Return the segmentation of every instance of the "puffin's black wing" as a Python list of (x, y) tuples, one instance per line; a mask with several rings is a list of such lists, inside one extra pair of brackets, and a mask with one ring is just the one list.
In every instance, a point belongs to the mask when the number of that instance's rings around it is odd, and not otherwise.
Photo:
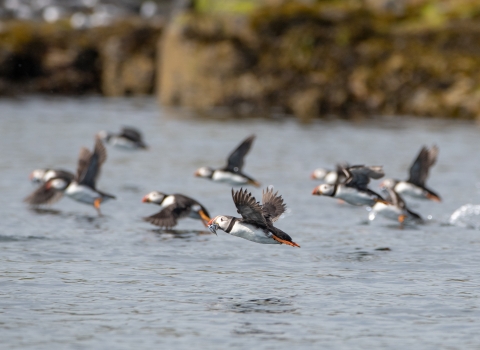
[[(95, 188), (96, 181), (99, 175), (101, 166), (105, 161), (107, 157), (106, 150), (100, 138), (96, 137), (94, 151), (91, 155), (87, 162), (82, 156), (83, 154), (87, 155), (83, 147), (80, 154), (79, 163), (79, 167), (77, 171), (77, 180), (80, 184)], [(82, 163), (82, 169), (80, 169), (80, 163)]]
[(286, 209), (286, 205), (284, 204), (282, 196), (278, 196), (278, 191), (274, 194), (272, 188), (262, 191), (262, 212), (265, 218), (270, 221), (273, 222), (277, 221), (280, 216), (284, 213)]
[(177, 224), (177, 220), (182, 217), (188, 215), (188, 213), (184, 207), (180, 207), (175, 203), (166, 207), (156, 214), (144, 218), (144, 220), (153, 224), (160, 227), (169, 228), (173, 227)]
[(61, 199), (64, 193), (46, 185), (49, 183), (44, 183), (32, 193), (23, 200), (30, 205), (34, 206), (39, 205), (49, 205), (54, 203)]
[(384, 176), (382, 166), (368, 166), (358, 165), (356, 166), (352, 166), (343, 170), (346, 176), (345, 185), (349, 187), (352, 187), (360, 189), (367, 189), (367, 186), (371, 179), (369, 178), (378, 179)]
[(413, 163), (410, 169), (410, 176), (407, 181), (421, 187), (424, 187), (428, 174), (430, 167), (434, 165), (436, 161), (438, 154), (439, 148), (435, 145), (430, 149), (424, 146)]
[(130, 127), (123, 127), (119, 136), (123, 137), (130, 140), (134, 142), (142, 142), (142, 135), (140, 131), (134, 128)]
[(266, 220), (263, 214), (262, 208), (260, 205), (251, 194), (241, 188), (241, 189), (236, 192), (232, 189), (232, 196), (233, 200), (238, 212), (246, 222), (250, 222), (254, 223), (258, 225), (267, 226)]
[(244, 140), (230, 155), (227, 161), (227, 165), (224, 170), (226, 170), (237, 173), (241, 171), (243, 167), (244, 163), (244, 156), (248, 153), (255, 138), (255, 135), (251, 135), (251, 136)]

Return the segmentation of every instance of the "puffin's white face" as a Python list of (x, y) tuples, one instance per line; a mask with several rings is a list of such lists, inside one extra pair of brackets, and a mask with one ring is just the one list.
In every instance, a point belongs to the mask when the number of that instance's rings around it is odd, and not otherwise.
[(324, 195), (329, 196), (333, 195), (334, 191), (334, 185), (327, 184), (323, 184), (314, 188), (314, 189), (312, 193), (314, 195)]
[(319, 169), (316, 169), (312, 172), (311, 177), (313, 179), (319, 180), (323, 180), (324, 179), (328, 172), (327, 170), (322, 168), (317, 168)]
[(47, 171), (47, 169), (35, 169), (30, 175), (29, 177), (32, 182), (37, 183), (45, 181), (43, 179)]
[(380, 187), (384, 188), (388, 188), (393, 189), (397, 183), (398, 182), (393, 179), (385, 179), (380, 183)]
[(57, 179), (53, 179), (47, 182), (46, 188), (48, 189), (52, 188), (56, 190), (62, 191), (66, 189), (70, 183), (60, 178), (55, 178)]
[(212, 177), (213, 171), (213, 169), (206, 167), (202, 167), (198, 169), (197, 170), (194, 175), (197, 177), (209, 178)]
[(142, 202), (153, 203), (157, 204), (161, 204), (164, 199), (166, 196), (165, 194), (157, 191), (154, 191), (149, 193), (143, 197)]
[(229, 218), (225, 216), (216, 216), (216, 217), (209, 221), (207, 225), (208, 225), (208, 227), (211, 232), (216, 234), (216, 230), (218, 229), (222, 229), (224, 231), (227, 229), (230, 222)]
[(98, 132), (97, 135), (101, 140), (105, 142), (106, 141), (108, 141), (110, 135), (107, 131), (101, 130), (103, 131)]

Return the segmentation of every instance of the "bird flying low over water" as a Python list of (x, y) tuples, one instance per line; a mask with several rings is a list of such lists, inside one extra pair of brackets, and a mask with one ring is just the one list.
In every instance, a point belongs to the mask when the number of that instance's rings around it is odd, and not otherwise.
[(123, 127), (120, 132), (117, 134), (105, 131), (100, 131), (97, 135), (105, 142), (114, 146), (118, 148), (130, 150), (143, 149), (148, 149), (147, 145), (143, 142), (143, 137), (140, 131), (132, 127)]
[(73, 181), (65, 187), (65, 182), (61, 182), (54, 180), (50, 182), (50, 186), (55, 188), (58, 190), (64, 190), (65, 195), (79, 202), (93, 205), (100, 216), (100, 204), (110, 199), (115, 199), (115, 196), (102, 192), (96, 189), (96, 182), (100, 173), (101, 167), (106, 160), (107, 156), (106, 150), (100, 138), (97, 136), (95, 139), (95, 144), (93, 153), (86, 148), (82, 146), (78, 161), (77, 172)]
[(170, 228), (176, 226), (178, 220), (187, 217), (201, 220), (203, 224), (207, 227), (207, 224), (210, 220), (210, 216), (206, 208), (197, 201), (181, 194), (174, 194), (170, 195), (157, 191), (153, 191), (143, 197), (142, 202), (148, 203), (152, 203), (160, 205), (162, 209), (158, 213), (148, 217), (145, 217), (144, 220), (153, 224), (154, 225), (166, 228)]
[(408, 209), (404, 201), (400, 195), (390, 188), (383, 188), (387, 193), (387, 203), (381, 202), (377, 202), (372, 208), (369, 218), (371, 220), (375, 219), (376, 214), (379, 214), (383, 216), (398, 221), (401, 225), (406, 221), (417, 222), (421, 222), (423, 221), (420, 215)]
[(262, 200), (263, 204), (258, 203), (252, 195), (242, 188), (236, 192), (232, 189), (232, 197), (238, 212), (243, 218), (237, 218), (230, 216), (217, 216), (208, 223), (210, 231), (215, 234), (218, 228), (231, 235), (246, 239), (257, 243), (266, 244), (284, 244), (296, 247), (300, 247), (297, 243), (293, 242), (290, 236), (281, 230), (272, 225), (286, 211), (286, 206), (283, 202), (283, 198), (279, 196), (277, 191), (274, 195), (273, 189), (268, 189), (263, 191)]
[(248, 153), (255, 138), (255, 134), (246, 139), (230, 154), (225, 167), (220, 169), (214, 169), (207, 167), (202, 167), (197, 170), (194, 175), (197, 177), (207, 178), (215, 182), (222, 182), (233, 186), (237, 186), (249, 184), (254, 186), (259, 187), (260, 183), (243, 173), (242, 170), (244, 163), (244, 159), (247, 153)]
[(385, 179), (379, 186), (384, 187), (393, 188), (397, 193), (419, 199), (427, 199), (439, 202), (441, 201), (440, 196), (433, 191), (427, 188), (425, 184), (427, 177), (428, 179), (429, 170), (436, 162), (439, 150), (435, 144), (432, 148), (422, 147), (417, 157), (410, 168), (410, 175), (407, 181), (401, 181), (393, 179)]
[(387, 203), (379, 194), (366, 187), (370, 181), (370, 178), (378, 179), (384, 176), (382, 166), (368, 166), (358, 165), (345, 168), (343, 169), (346, 178), (345, 178), (344, 182), (333, 184), (323, 184), (315, 187), (312, 193), (314, 195), (323, 195), (341, 199), (350, 204), (359, 206), (363, 205), (372, 206), (379, 201)]

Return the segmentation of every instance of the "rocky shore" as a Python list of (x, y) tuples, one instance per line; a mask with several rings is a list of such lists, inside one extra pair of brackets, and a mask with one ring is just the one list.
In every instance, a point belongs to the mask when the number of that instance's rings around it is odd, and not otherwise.
[(429, 2), (420, 0), (404, 2), (401, 8), (387, 1), (337, 1), (303, 2), (266, 1), (266, 5), (249, 8), (247, 12), (203, 11), (197, 6), (177, 14), (168, 21), (121, 20), (109, 26), (79, 30), (60, 24), (19, 22), (3, 23), (0, 33), (0, 95), (38, 92), (72, 94), (97, 92), (109, 96), (117, 96), (153, 93), (155, 84), (161, 104), (183, 106), (207, 113), (218, 110), (234, 115), (249, 116), (279, 114), (292, 114), (304, 121), (324, 117), (355, 118), (376, 115), (410, 115), (473, 119), (480, 119), (480, 4), (471, 0)]

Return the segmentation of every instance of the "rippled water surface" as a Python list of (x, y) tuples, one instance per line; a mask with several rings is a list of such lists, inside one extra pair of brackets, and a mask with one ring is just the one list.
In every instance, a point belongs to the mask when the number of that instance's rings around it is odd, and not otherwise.
[[(430, 120), (376, 121), (361, 123), (325, 121), (303, 126), (293, 121), (223, 120), (192, 120), (176, 111), (160, 110), (153, 100), (51, 99), (35, 98), (0, 101), (0, 210), (0, 344), (3, 349), (83, 349), (182, 348), (300, 349), (305, 348), (373, 348), (478, 349), (480, 345), (480, 231), (447, 224), (452, 213), (466, 203), (479, 204), (480, 164), (478, 160), (479, 128), (473, 124)], [(236, 215), (229, 187), (193, 177), (194, 170), (202, 165), (222, 166), (228, 153), (244, 138), (254, 132), (258, 137), (246, 161), (245, 171), (265, 185), (274, 185), (283, 195), (290, 210), (276, 225), (291, 235), (301, 248), (257, 244), (219, 232), (218, 237), (208, 233), (198, 221), (182, 220), (176, 231), (162, 232), (140, 219), (157, 211), (157, 206), (140, 203), (143, 195), (153, 190), (190, 195), (204, 204), (212, 214)], [(412, 209), (431, 219), (423, 226), (400, 229), (395, 222), (379, 218), (369, 224), (367, 210), (339, 204), (334, 199), (310, 195), (316, 183), (308, 178), (311, 170), (320, 166), (332, 166), (336, 161), (384, 166), (387, 175), (405, 179), (408, 167), (421, 146), (435, 143), (440, 147), (439, 163), (432, 169), (429, 185), (445, 199), (442, 203), (411, 201)], [(32, 169), (51, 166), (74, 170), (80, 146), (93, 147), (93, 134), (102, 129), (116, 131), (122, 125), (134, 125), (143, 130), (151, 149), (146, 152), (126, 152), (110, 148), (98, 187), (119, 197), (103, 206), (104, 217), (97, 217), (94, 209), (66, 198), (45, 210), (30, 210), (21, 200), (34, 189), (27, 178)], [(261, 189), (252, 189), (259, 200)]]

